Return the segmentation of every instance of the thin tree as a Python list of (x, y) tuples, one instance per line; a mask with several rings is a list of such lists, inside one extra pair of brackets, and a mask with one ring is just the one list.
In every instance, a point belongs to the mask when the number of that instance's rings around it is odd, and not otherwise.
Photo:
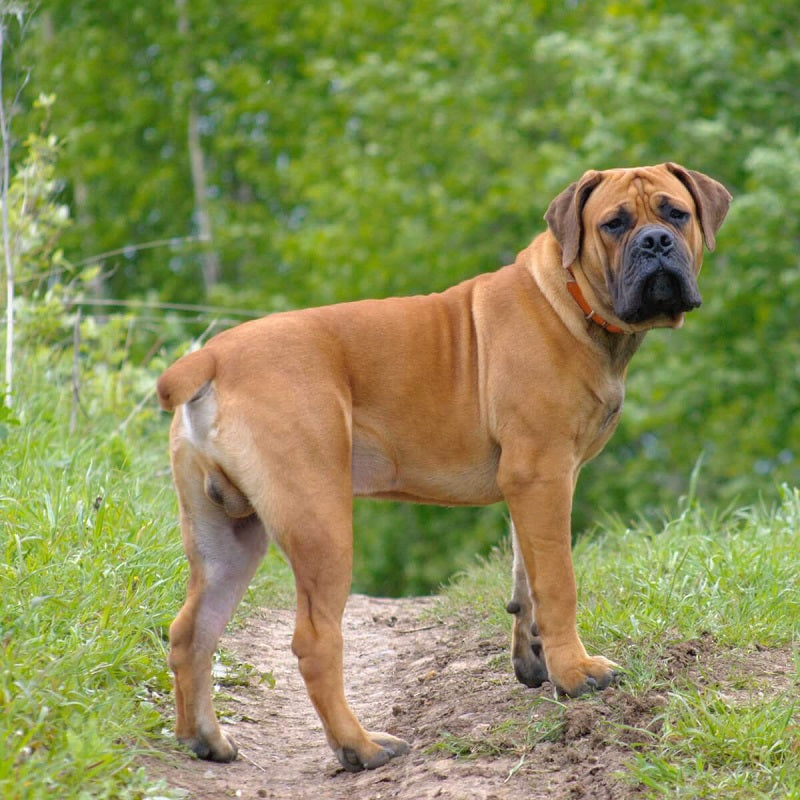
[(10, 171), (10, 134), (4, 99), (3, 68), (3, 57), (6, 34), (6, 19), (9, 11), (5, 10), (0, 21), (0, 135), (2, 139), (2, 219), (2, 237), (6, 277), (6, 317), (5, 378), (4, 405), (10, 408), (12, 404), (13, 378), (14, 328), (14, 299), (15, 277), (11, 246), (8, 206)]
[(27, 74), (22, 81), (13, 102), (7, 106), (5, 100), (4, 67), (4, 55), (8, 29), (7, 20), (14, 18), (22, 30), (26, 9), (25, 4), (12, 2), (0, 2), (0, 137), (2, 141), (2, 158), (0, 186), (0, 201), (2, 205), (2, 240), (6, 278), (6, 328), (4, 386), (4, 405), (9, 409), (12, 405), (12, 397), (14, 381), (13, 366), (15, 327), (14, 307), (15, 299), (15, 275), (13, 245), (9, 219), (10, 152), (11, 140), (9, 114), (28, 79)]
[(212, 225), (208, 205), (206, 165), (200, 138), (199, 117), (193, 81), (193, 73), (190, 54), (190, 26), (186, 0), (175, 0), (178, 19), (177, 26), (184, 55), (185, 77), (188, 82), (186, 96), (188, 108), (187, 133), (187, 141), (190, 169), (194, 198), (194, 214), (200, 240), (205, 245), (202, 254), (202, 271), (204, 286), (206, 293), (218, 283), (220, 274), (220, 259), (213, 245)]

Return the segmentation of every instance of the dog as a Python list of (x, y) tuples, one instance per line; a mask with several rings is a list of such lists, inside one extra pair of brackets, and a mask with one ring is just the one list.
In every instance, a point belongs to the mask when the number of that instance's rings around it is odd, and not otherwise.
[(171, 365), (157, 381), (160, 406), (175, 413), (170, 431), (171, 464), (179, 502), (182, 537), (190, 567), (187, 598), (170, 629), (170, 666), (174, 676), (178, 739), (200, 757), (227, 763), (237, 756), (236, 745), (219, 727), (211, 699), (212, 652), (272, 539), (280, 546), (295, 574), (297, 606), (292, 649), (332, 750), (346, 770), (373, 769), (408, 751), (408, 743), (390, 734), (366, 731), (348, 706), (344, 693), (341, 621), (351, 584), (353, 496), (447, 505), (478, 505), (506, 501), (512, 522), (513, 592), (507, 610), (513, 615), (512, 662), (517, 679), (532, 687), (549, 679), (561, 693), (572, 696), (609, 686), (618, 676), (618, 666), (600, 655), (588, 655), (576, 631), (576, 589), (572, 564), (570, 522), (573, 491), (581, 466), (600, 451), (614, 431), (622, 408), (626, 367), (649, 328), (682, 326), (685, 314), (701, 304), (697, 281), (705, 246), (711, 251), (732, 197), (720, 183), (701, 173), (668, 162), (657, 166), (587, 172), (552, 201), (545, 215), (547, 228), (509, 265), (436, 294), (353, 302), (276, 314), (229, 329)]

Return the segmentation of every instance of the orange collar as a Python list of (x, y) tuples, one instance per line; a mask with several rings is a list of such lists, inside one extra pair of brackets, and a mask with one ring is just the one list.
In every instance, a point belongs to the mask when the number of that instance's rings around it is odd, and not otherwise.
[(569, 278), (567, 285), (567, 289), (585, 315), (586, 320), (590, 320), (601, 327), (609, 333), (617, 334), (625, 332), (621, 328), (610, 323), (598, 314), (590, 307), (577, 282), (571, 268), (567, 267), (567, 271)]

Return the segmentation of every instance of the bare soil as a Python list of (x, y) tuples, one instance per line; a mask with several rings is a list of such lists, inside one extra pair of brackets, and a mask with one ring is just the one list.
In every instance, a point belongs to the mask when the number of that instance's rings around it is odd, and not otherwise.
[[(476, 630), (430, 622), (431, 599), (377, 599), (353, 595), (344, 618), (345, 664), (348, 699), (366, 728), (389, 732), (411, 742), (412, 752), (375, 771), (353, 774), (343, 771), (329, 749), (290, 650), (294, 612), (287, 610), (262, 610), (224, 638), (221, 644), (231, 661), (250, 665), (246, 672), (221, 670), (217, 707), (223, 716), (223, 726), (239, 744), (239, 758), (228, 766), (200, 761), (173, 747), (160, 759), (146, 758), (146, 770), (198, 800), (239, 797), (290, 800), (359, 800), (363, 798), (498, 800), (517, 798), (625, 800), (642, 796), (642, 788), (628, 782), (621, 773), (636, 749), (658, 731), (666, 697), (656, 691), (635, 695), (616, 687), (587, 699), (556, 703), (550, 685), (531, 691), (516, 682), (509, 664), (507, 639), (484, 639)], [(769, 682), (780, 684), (790, 673), (789, 654), (755, 651), (743, 663), (717, 648), (710, 636), (668, 647), (663, 662), (665, 678), (702, 684), (725, 673), (760, 671)], [(520, 740), (529, 720), (538, 734), (528, 741)]]

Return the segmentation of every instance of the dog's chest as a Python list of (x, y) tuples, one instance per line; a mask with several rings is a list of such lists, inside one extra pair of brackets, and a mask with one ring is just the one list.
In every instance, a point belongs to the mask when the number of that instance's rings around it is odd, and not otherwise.
[(580, 438), (583, 451), (582, 463), (595, 457), (603, 448), (614, 432), (620, 419), (624, 398), (624, 388), (622, 384), (618, 386), (610, 387), (605, 394), (605, 398), (599, 401), (596, 409), (590, 416)]

